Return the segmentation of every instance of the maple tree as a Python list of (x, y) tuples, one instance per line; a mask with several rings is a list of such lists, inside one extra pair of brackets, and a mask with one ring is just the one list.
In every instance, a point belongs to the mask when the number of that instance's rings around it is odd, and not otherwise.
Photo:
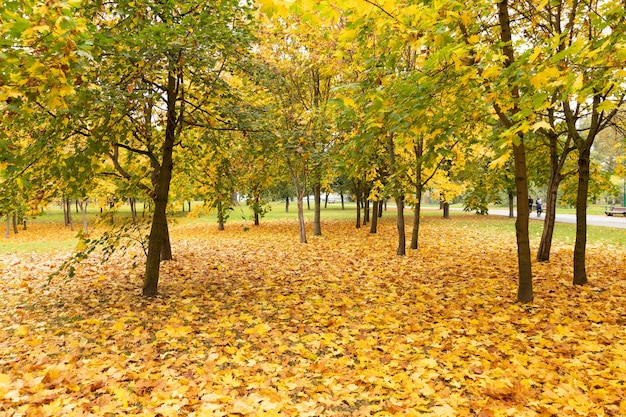
[[(80, 202), (85, 210), (96, 185), (92, 177), (108, 177), (107, 192), (112, 201), (148, 197), (154, 201), (143, 294), (156, 295), (161, 260), (172, 258), (167, 219), (168, 201), (190, 201), (200, 195), (218, 210), (222, 228), (235, 190), (247, 194), (257, 222), (265, 209), (263, 194), (290, 175), (298, 201), (300, 242), (307, 242), (302, 198), (312, 192), (315, 203), (313, 234), (321, 235), (321, 197), (337, 172), (350, 179), (357, 202), (357, 227), (372, 221), (370, 232), (377, 232), (380, 203), (391, 196), (396, 200), (397, 254), (406, 254), (404, 205), (414, 208), (411, 248), (418, 249), (422, 192), (426, 189), (442, 200), (446, 216), (447, 202), (466, 193), (466, 203), (484, 211), (510, 173), (508, 158), (513, 155), (518, 213), (519, 302), (533, 300), (527, 203), (529, 183), (543, 184), (540, 175), (549, 176), (546, 220), (537, 258), (546, 261), (550, 256), (557, 192), (564, 179), (576, 169), (579, 229), (574, 254), (574, 282), (586, 283), (584, 220), (590, 180), (608, 190), (609, 180), (595, 174), (589, 155), (596, 137), (615, 121), (624, 98), (623, 9), (618, 1), (584, 3), (576, 1), (532, 2), (513, 0), (493, 4), (480, 0), (471, 1), (471, 7), (451, 1), (418, 4), (399, 0), (262, 1), (255, 12), (242, 2), (224, 1), (212, 8), (195, 2), (87, 4), (60, 1), (55, 5), (7, 3), (1, 13), (3, 46), (0, 101), (4, 129), (0, 134), (1, 214), (15, 218), (29, 206), (55, 195)], [(568, 181), (563, 188), (568, 199), (572, 185)], [(550, 171), (534, 169), (549, 161)], [(576, 168), (571, 166), (573, 153), (578, 155)]]

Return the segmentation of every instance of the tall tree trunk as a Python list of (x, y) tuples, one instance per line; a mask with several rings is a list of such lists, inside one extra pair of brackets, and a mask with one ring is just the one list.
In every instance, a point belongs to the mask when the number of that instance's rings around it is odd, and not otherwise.
[(167, 97), (167, 119), (165, 137), (162, 147), (162, 160), (160, 169), (156, 180), (157, 184), (154, 196), (155, 205), (149, 238), (147, 260), (142, 292), (144, 296), (152, 297), (157, 294), (161, 258), (163, 247), (169, 240), (169, 235), (167, 221), (167, 206), (173, 167), (173, 150), (175, 141), (177, 121), (176, 110), (176, 101), (178, 93), (177, 76), (172, 68), (168, 74)]
[(134, 225), (138, 224), (137, 223), (137, 216), (136, 203), (136, 199), (133, 197), (129, 197), (129, 204), (131, 212), (131, 218)]
[(416, 203), (415, 207), (412, 232), (411, 243), (410, 245), (411, 249), (417, 250), (419, 246), (419, 231), (420, 225), (421, 203), (423, 187), (422, 176), (422, 161), (424, 145), (424, 140), (420, 137), (418, 141), (415, 144), (413, 149), (415, 158), (415, 189)]
[(370, 220), (370, 201), (368, 197), (369, 192), (366, 190), (363, 197), (364, 205), (364, 209), (363, 224), (364, 226), (368, 224)]
[(10, 227), (11, 229), (10, 220), (10, 214), (7, 214), (6, 217), (6, 224), (5, 233), (5, 237), (7, 240), (10, 236)]
[(353, 181), (355, 192), (356, 206), (357, 210), (356, 217), (356, 227), (358, 230), (361, 226), (361, 199), (360, 182), (359, 180), (355, 180)]
[(587, 213), (587, 206), (588, 192), (590, 173), (590, 147), (585, 147), (580, 152), (578, 163), (579, 173), (578, 190), (576, 204), (576, 236), (574, 252), (574, 271), (573, 284), (578, 285), (582, 285), (587, 284), (586, 263)]
[(385, 201), (382, 200), (378, 202), (379, 206), (378, 211), (378, 217), (381, 218), (382, 218), (383, 212), (383, 204), (385, 207), (385, 212), (386, 210), (386, 205)]
[(289, 172), (293, 182), (296, 193), (298, 215), (298, 219), (300, 238), (300, 243), (307, 243), (304, 214), (304, 195), (307, 187), (307, 172), (305, 166), (301, 172), (302, 176), (301, 179), (292, 162), (288, 157), (286, 160)]
[(259, 227), (260, 223), (260, 217), (259, 213), (260, 209), (260, 196), (258, 191), (255, 192), (254, 201), (254, 225)]
[(303, 193), (298, 193), (297, 199), (298, 215), (298, 219), (300, 235), (300, 243), (307, 243), (305, 224), (304, 214)]
[(218, 201), (217, 204), (217, 208), (218, 226), (218, 230), (223, 232), (224, 228), (224, 217), (223, 205), (222, 201)]
[(448, 201), (444, 201), (443, 204), (443, 218), (445, 219), (449, 219), (450, 217), (450, 205)]
[[(524, 138), (520, 135), (517, 139), (519, 143), (513, 142), (513, 149), (518, 216), (516, 220), (516, 233), (518, 260), (518, 270), (519, 274), (517, 300), (524, 303), (533, 302), (532, 271), (529, 231), (528, 189), (526, 155)], [(502, 52), (506, 58), (505, 67), (511, 66), (515, 61), (508, 9), (508, 0), (503, 0), (498, 3), (498, 11), (499, 25), (501, 30)], [(511, 88), (511, 95), (515, 103), (512, 110), (513, 116), (520, 111), (516, 101), (520, 99), (519, 87), (514, 84)], [(507, 128), (512, 127), (512, 122), (503, 112), (500, 108), (496, 108), (499, 118)]]
[(341, 204), (342, 210), (345, 210), (345, 206), (344, 195), (343, 190), (340, 195), (341, 200)]
[(288, 214), (289, 210), (290, 199), (288, 195), (286, 198), (285, 209), (286, 214), (287, 212)]
[(416, 193), (416, 197), (417, 201), (415, 206), (411, 241), (410, 248), (416, 250), (418, 249), (419, 245), (420, 213), (421, 215), (421, 197), (422, 191), (421, 174), (417, 174)]
[(406, 238), (404, 214), (404, 193), (401, 187), (400, 182), (396, 177), (395, 147), (393, 135), (389, 135), (388, 140), (388, 145), (390, 173), (391, 177), (394, 178), (393, 183), (393, 192), (396, 203), (397, 211), (398, 248), (397, 249), (397, 254), (403, 256), (406, 254)]
[(321, 225), (321, 184), (317, 180), (313, 187), (314, 197), (314, 236), (322, 236)]
[(12, 221), (14, 234), (17, 234), (18, 232), (17, 211), (14, 211), (12, 215)]
[(537, 261), (541, 262), (548, 261), (550, 258), (551, 246), (555, 224), (556, 209), (558, 188), (561, 180), (561, 174), (552, 172), (549, 180), (545, 208), (545, 217), (542, 235), (537, 255)]
[(378, 201), (374, 201), (372, 207), (373, 212), (372, 215), (372, 219), (370, 227), (370, 233), (373, 234), (377, 233), (378, 215), (379, 203)]
[(395, 199), (398, 211), (397, 215), (398, 243), (397, 254), (402, 256), (406, 255), (406, 235), (405, 230), (404, 207), (404, 196), (397, 196)]
[(508, 192), (508, 196), (509, 218), (513, 218), (515, 217), (514, 210), (514, 200), (515, 194), (512, 192)]
[(68, 225), (70, 226), (70, 230), (73, 231), (74, 231), (74, 225), (71, 210), (71, 199), (69, 198), (67, 198), (66, 203), (66, 209)]
[(61, 205), (63, 210), (64, 224), (64, 226), (68, 226), (69, 224), (67, 210), (67, 200), (65, 196), (63, 196)]

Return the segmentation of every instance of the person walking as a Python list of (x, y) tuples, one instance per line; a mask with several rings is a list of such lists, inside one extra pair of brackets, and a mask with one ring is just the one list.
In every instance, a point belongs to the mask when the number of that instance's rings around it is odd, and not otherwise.
[(540, 197), (538, 195), (535, 204), (536, 204), (537, 216), (538, 217), (540, 217), (542, 213), (542, 201)]
[(532, 213), (533, 209), (533, 200), (531, 196), (530, 195), (528, 199), (529, 211), (529, 216)]

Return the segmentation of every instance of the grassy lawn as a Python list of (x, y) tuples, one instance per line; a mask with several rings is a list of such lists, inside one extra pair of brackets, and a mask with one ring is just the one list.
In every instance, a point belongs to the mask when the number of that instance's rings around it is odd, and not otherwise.
[[(0, 253), (61, 251), (73, 249), (78, 242), (77, 232), (82, 229), (82, 219), (80, 213), (73, 213), (74, 231), (63, 225), (63, 213), (59, 207), (50, 205), (42, 216), (29, 219), (26, 232), (20, 224), (17, 235), (11, 231), (9, 239), (0, 236)], [(452, 209), (449, 225), (463, 229), (476, 228), (487, 230), (497, 234), (514, 233), (514, 219), (509, 219), (503, 216), (481, 216)], [(194, 202), (190, 214), (186, 203), (184, 213), (180, 203), (170, 213), (170, 218), (174, 225), (214, 225), (217, 221), (215, 213), (205, 211), (201, 202)], [(588, 226), (588, 244), (601, 244), (626, 246), (626, 234), (623, 229), (593, 226)], [(356, 220), (356, 208), (354, 203), (346, 203), (343, 210), (340, 203), (333, 203), (322, 209), (322, 221), (337, 220)], [(287, 213), (284, 202), (275, 202), (270, 205), (270, 209), (260, 222), (297, 219), (297, 208), (295, 203), (291, 203)], [(252, 227), (252, 212), (243, 204), (231, 210), (226, 227), (248, 228)], [(553, 242), (573, 245), (575, 240), (575, 224), (556, 223)], [(543, 221), (531, 221), (529, 226), (531, 241), (540, 241), (543, 226)], [(431, 218), (441, 217), (441, 212), (436, 206), (427, 206), (422, 209), (422, 217), (427, 221)], [(97, 207), (91, 207), (88, 211), (88, 223), (90, 230), (94, 229), (101, 213)], [(128, 206), (122, 206), (115, 215), (117, 219), (130, 217), (130, 210)], [(395, 216), (395, 207), (390, 207), (383, 213), (384, 217)], [(308, 209), (305, 201), (305, 217), (309, 220), (313, 218), (313, 209)], [(409, 233), (413, 214), (407, 209), (407, 224)], [(592, 213), (602, 213), (602, 207), (594, 207)], [(138, 205), (139, 216), (143, 205)], [(569, 210), (558, 210), (563, 213)]]

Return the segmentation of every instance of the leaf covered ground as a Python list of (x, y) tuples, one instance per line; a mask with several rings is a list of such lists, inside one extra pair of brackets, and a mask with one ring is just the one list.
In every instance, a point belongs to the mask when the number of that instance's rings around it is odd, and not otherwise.
[(422, 226), (420, 251), (396, 257), (394, 220), (385, 218), (376, 236), (343, 221), (325, 223), (322, 237), (310, 237), (307, 245), (299, 245), (296, 222), (275, 220), (244, 232), (243, 225), (229, 224), (223, 233), (212, 226), (177, 226), (172, 233), (175, 260), (163, 263), (159, 297), (150, 301), (140, 296), (142, 270), (131, 270), (130, 261), (121, 258), (103, 265), (93, 259), (71, 280), (56, 279), (46, 287), (47, 275), (67, 256), (61, 252), (7, 254), (0, 256), (0, 416), (118, 415), (171, 416), (393, 416), (422, 415), (445, 416), (611, 416), (626, 415), (626, 250), (599, 246), (588, 247), (589, 287), (575, 288), (570, 284), (572, 248), (556, 246), (550, 263), (535, 265), (535, 302), (531, 305), (516, 304), (516, 263), (514, 234), (497, 235), (433, 218)]

